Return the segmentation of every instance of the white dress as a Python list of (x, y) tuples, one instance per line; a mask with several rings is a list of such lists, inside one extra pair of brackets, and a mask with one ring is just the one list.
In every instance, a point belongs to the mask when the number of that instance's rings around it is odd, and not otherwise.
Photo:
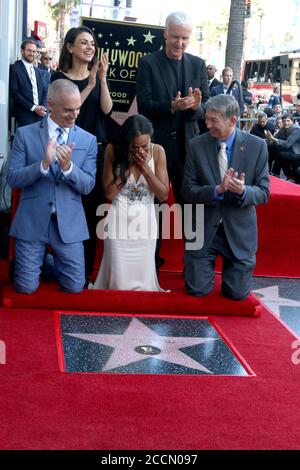
[[(155, 264), (155, 254), (157, 235), (157, 225), (154, 202), (154, 194), (150, 191), (146, 180), (142, 173), (136, 182), (132, 172), (123, 187), (113, 200), (108, 215), (103, 221), (104, 243), (104, 251), (100, 269), (92, 289), (127, 290), (162, 291), (158, 283)], [(151, 144), (151, 153), (148, 164), (154, 173), (155, 165), (153, 157), (153, 144)]]

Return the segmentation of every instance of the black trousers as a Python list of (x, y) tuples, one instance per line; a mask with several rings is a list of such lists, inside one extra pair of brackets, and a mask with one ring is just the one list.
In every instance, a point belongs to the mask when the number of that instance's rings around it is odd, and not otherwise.
[(279, 155), (279, 153), (283, 150), (281, 146), (275, 145), (268, 145), (269, 160), (269, 172), (274, 173), (272, 174), (280, 176), (281, 167), (281, 163)]
[(300, 155), (295, 153), (286, 151), (283, 151), (279, 153), (279, 158), (282, 169), (284, 173), (287, 178), (295, 178), (297, 174), (297, 170), (300, 165)]
[[(183, 212), (184, 204), (181, 192), (182, 183), (186, 150), (185, 147), (185, 141), (183, 136), (176, 136), (176, 132), (171, 139), (171, 136), (166, 143), (161, 145), (164, 147), (166, 153), (168, 174), (174, 196), (175, 202), (181, 206), (182, 214), (182, 220), (183, 218)], [(155, 258), (157, 269), (162, 264), (162, 260), (160, 256), (160, 251), (162, 236), (162, 215), (159, 211), (160, 214), (158, 222), (158, 226), (159, 234), (156, 247)], [(159, 204), (159, 200), (155, 199), (155, 204)], [(182, 221), (182, 227), (183, 225), (183, 219)]]
[(184, 137), (176, 139), (170, 139), (166, 147), (165, 148), (167, 160), (168, 173), (170, 181), (172, 185), (172, 189), (176, 203), (177, 203), (183, 206), (183, 199), (181, 193), (185, 160), (186, 153), (185, 142)]

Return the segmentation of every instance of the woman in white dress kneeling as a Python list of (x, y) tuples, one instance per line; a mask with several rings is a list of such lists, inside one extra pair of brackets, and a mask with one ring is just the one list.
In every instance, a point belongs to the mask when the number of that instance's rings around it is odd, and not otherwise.
[(107, 216), (98, 224), (97, 231), (98, 236), (104, 239), (104, 252), (100, 269), (93, 288), (99, 289), (161, 291), (157, 277), (155, 263), (155, 252), (157, 236), (157, 222), (155, 213), (154, 196), (161, 202), (165, 202), (168, 198), (169, 184), (165, 152), (161, 146), (150, 142), (153, 131), (151, 122), (142, 115), (135, 115), (128, 118), (121, 127), (117, 138), (106, 146), (103, 177), (104, 189), (107, 199), (112, 202)]

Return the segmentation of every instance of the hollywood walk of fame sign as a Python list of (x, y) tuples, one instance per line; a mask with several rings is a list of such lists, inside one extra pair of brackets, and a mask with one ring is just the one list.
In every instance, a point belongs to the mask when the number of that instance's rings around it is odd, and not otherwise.
[(82, 18), (82, 24), (90, 28), (93, 32), (97, 40), (99, 48), (99, 57), (107, 51), (109, 62), (109, 68), (107, 77), (109, 82), (110, 91), (113, 102), (113, 111), (112, 116), (114, 120), (120, 124), (125, 120), (127, 116), (137, 112), (136, 102), (135, 98), (136, 92), (136, 78), (138, 66), (138, 62), (140, 58), (155, 51), (163, 48), (165, 43), (164, 36), (164, 28), (157, 26), (138, 24), (134, 23), (88, 18)]

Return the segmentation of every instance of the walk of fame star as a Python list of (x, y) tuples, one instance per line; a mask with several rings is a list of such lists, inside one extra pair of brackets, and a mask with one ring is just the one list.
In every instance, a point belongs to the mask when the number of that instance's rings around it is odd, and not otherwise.
[(158, 352), (154, 358), (161, 360), (181, 365), (208, 373), (213, 373), (180, 350), (180, 349), (197, 344), (212, 342), (218, 338), (183, 337), (176, 337), (162, 336), (156, 333), (134, 317), (128, 327), (122, 335), (68, 333), (68, 335), (81, 339), (113, 347), (113, 352), (102, 370), (107, 371), (146, 359), (135, 349), (141, 345), (151, 345), (147, 347), (151, 347), (156, 348)]
[(290, 299), (279, 296), (279, 285), (275, 285), (269, 287), (257, 289), (253, 291), (261, 301), (267, 305), (274, 313), (280, 317), (280, 307), (300, 307), (300, 302)]
[(245, 370), (207, 319), (141, 318), (124, 316), (78, 315), (61, 315), (61, 326), (65, 368), (69, 372), (96, 372), (170, 374), (199, 374), (210, 375), (214, 374), (247, 375)]

